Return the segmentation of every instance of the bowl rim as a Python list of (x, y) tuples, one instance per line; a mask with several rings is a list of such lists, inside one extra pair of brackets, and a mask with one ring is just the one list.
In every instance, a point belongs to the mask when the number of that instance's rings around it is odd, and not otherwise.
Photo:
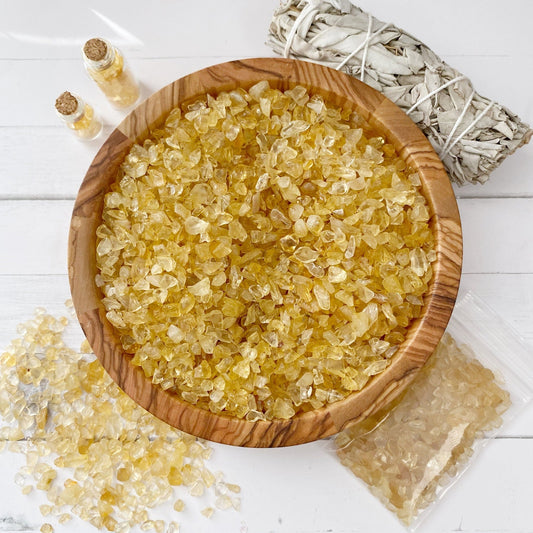
[[(134, 401), (159, 418), (188, 433), (220, 443), (252, 447), (275, 447), (305, 443), (335, 434), (351, 423), (361, 420), (385, 406), (405, 388), (432, 353), (444, 331), (454, 306), (460, 281), (462, 258), (462, 238), (460, 218), (454, 193), (442, 163), (425, 136), (404, 112), (379, 92), (346, 74), (314, 63), (282, 58), (254, 58), (217, 64), (180, 78), (156, 92), (140, 104), (113, 130), (96, 155), (82, 182), (74, 206), (70, 227), (68, 249), (68, 272), (73, 303), (81, 326), (94, 352), (110, 376)], [(278, 419), (252, 422), (223, 414), (216, 414), (191, 404), (151, 383), (142, 370), (129, 363), (131, 356), (124, 353), (111, 325), (107, 320), (101, 299), (102, 295), (95, 281), (96, 228), (100, 222), (104, 196), (115, 177), (121, 162), (135, 141), (142, 140), (163, 121), (171, 109), (208, 93), (212, 94), (240, 86), (247, 88), (264, 78), (282, 90), (300, 84), (325, 97), (330, 104), (353, 107), (395, 147), (402, 158), (419, 172), (424, 193), (430, 207), (437, 259), (421, 316), (410, 325), (408, 335), (386, 370), (370, 379), (364, 388), (322, 408), (298, 414), (287, 420)]]

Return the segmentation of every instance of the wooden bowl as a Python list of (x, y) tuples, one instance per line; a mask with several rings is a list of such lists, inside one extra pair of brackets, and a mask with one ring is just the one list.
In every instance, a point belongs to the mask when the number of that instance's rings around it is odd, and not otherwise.
[[(186, 76), (158, 91), (132, 111), (110, 135), (94, 159), (79, 190), (72, 216), (69, 239), (69, 278), (74, 305), (81, 325), (92, 348), (106, 370), (122, 389), (141, 406), (168, 423), (188, 433), (217, 442), (248, 447), (272, 447), (300, 444), (332, 435), (343, 429), (349, 422), (363, 419), (388, 403), (408, 384), (433, 351), (443, 334), (454, 305), (460, 279), (462, 256), (462, 235), (456, 200), (443, 166), (427, 139), (407, 116), (379, 92), (343, 73), (311, 63), (286, 59), (258, 58), (219, 64)], [(152, 384), (140, 368), (130, 364), (131, 356), (124, 353), (117, 334), (107, 319), (101, 300), (102, 294), (95, 284), (96, 267), (95, 262), (96, 230), (101, 221), (104, 197), (115, 177), (122, 161), (132, 145), (148, 136), (150, 131), (161, 125), (169, 111), (176, 106), (208, 93), (214, 94), (239, 87), (248, 88), (260, 80), (268, 80), (273, 87), (285, 90), (299, 84), (324, 97), (326, 101), (339, 106), (349, 106), (357, 111), (392, 143), (407, 163), (419, 172), (432, 217), (431, 222), (436, 238), (437, 261), (434, 265), (434, 276), (426, 296), (422, 315), (411, 326), (406, 339), (385, 371), (371, 379), (362, 390), (320, 409), (296, 415), (293, 419), (251, 422), (233, 417), (217, 415), (188, 403)]]

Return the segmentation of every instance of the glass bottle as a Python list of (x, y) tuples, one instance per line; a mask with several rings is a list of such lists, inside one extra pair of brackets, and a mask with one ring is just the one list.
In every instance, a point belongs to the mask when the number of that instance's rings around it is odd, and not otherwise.
[(94, 38), (86, 42), (83, 48), (83, 55), (86, 69), (90, 77), (95, 81), (112, 105), (118, 108), (127, 108), (136, 103), (140, 95), (139, 87), (129, 68), (125, 64), (124, 58), (121, 52), (107, 41), (100, 38)]
[(97, 137), (102, 129), (102, 122), (95, 112), (92, 106), (86, 103), (78, 96), (66, 91), (56, 99), (55, 106), (57, 114), (64, 122), (69, 129), (79, 138), (85, 140), (91, 140)]

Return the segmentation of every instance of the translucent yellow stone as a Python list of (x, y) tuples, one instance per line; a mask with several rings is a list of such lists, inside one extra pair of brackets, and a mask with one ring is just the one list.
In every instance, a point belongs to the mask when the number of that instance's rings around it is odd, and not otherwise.
[(210, 292), (210, 278), (204, 278), (198, 282), (188, 288), (189, 291), (192, 295), (200, 297), (207, 296)]
[(335, 266), (331, 266), (328, 270), (328, 278), (330, 282), (335, 283), (340, 283), (346, 280), (347, 278), (347, 272), (343, 269)]
[(238, 485), (234, 484), (226, 483), (226, 487), (232, 492), (236, 493), (240, 493), (241, 489), (242, 488)]
[(286, 235), (280, 239), (280, 245), (283, 251), (288, 252), (293, 252), (298, 244), (299, 241), (292, 235)]
[(320, 252), (311, 248), (307, 246), (302, 246), (295, 251), (293, 255), (294, 258), (302, 263), (310, 263), (316, 261), (320, 255)]
[(209, 223), (199, 218), (194, 216), (189, 216), (184, 222), (185, 231), (191, 235), (197, 235), (206, 231), (209, 226)]
[(44, 504), (39, 506), (39, 509), (42, 515), (45, 516), (49, 515), (52, 511), (52, 506)]
[(174, 504), (173, 508), (178, 512), (182, 512), (185, 508), (185, 504), (182, 499), (178, 499)]
[(117, 472), (117, 477), (118, 481), (124, 482), (129, 480), (131, 477), (132, 469), (130, 468), (120, 468)]
[(67, 513), (63, 513), (58, 517), (58, 521), (60, 524), (64, 524), (71, 520), (72, 520), (72, 515), (71, 515)]
[(228, 224), (228, 234), (232, 239), (236, 239), (243, 242), (248, 238), (248, 233), (242, 225), (238, 220), (234, 220)]
[(295, 410), (288, 401), (279, 398), (275, 400), (272, 410), (272, 415), (274, 418), (285, 419), (291, 418), (295, 414)]
[(207, 518), (211, 518), (214, 512), (214, 509), (211, 507), (205, 507), (201, 512), (201, 514)]
[(117, 522), (114, 518), (110, 516), (106, 516), (103, 520), (102, 525), (109, 531), (116, 531), (117, 526)]
[(90, 345), (86, 338), (82, 343), (80, 348), (80, 352), (85, 354), (93, 352)]
[(321, 285), (318, 284), (313, 287), (313, 291), (315, 295), (318, 305), (321, 309), (326, 311), (330, 309), (330, 297), (328, 291)]
[(307, 219), (306, 224), (309, 231), (315, 235), (319, 235), (322, 230), (324, 227), (324, 222), (322, 218), (320, 216), (316, 215), (310, 215)]
[(179, 469), (175, 467), (171, 467), (168, 476), (169, 483), (174, 486), (183, 484), (183, 477), (182, 477), (180, 469)]
[(230, 298), (223, 298), (223, 302), (221, 310), (225, 316), (232, 317), (239, 317), (243, 313), (245, 309), (245, 305), (237, 300)]

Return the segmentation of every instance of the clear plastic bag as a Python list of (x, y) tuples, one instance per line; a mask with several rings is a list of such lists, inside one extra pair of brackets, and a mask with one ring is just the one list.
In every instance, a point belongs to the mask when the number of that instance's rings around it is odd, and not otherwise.
[(470, 292), (456, 306), (446, 333), (434, 354), (408, 389), (388, 407), (362, 422), (348, 428), (335, 437), (336, 451), (342, 463), (364, 481), (372, 493), (406, 525), (413, 531), (434, 505), (469, 466), (479, 450), (501, 431), (505, 424), (517, 415), (533, 397), (533, 362), (532, 351), (502, 319)]

